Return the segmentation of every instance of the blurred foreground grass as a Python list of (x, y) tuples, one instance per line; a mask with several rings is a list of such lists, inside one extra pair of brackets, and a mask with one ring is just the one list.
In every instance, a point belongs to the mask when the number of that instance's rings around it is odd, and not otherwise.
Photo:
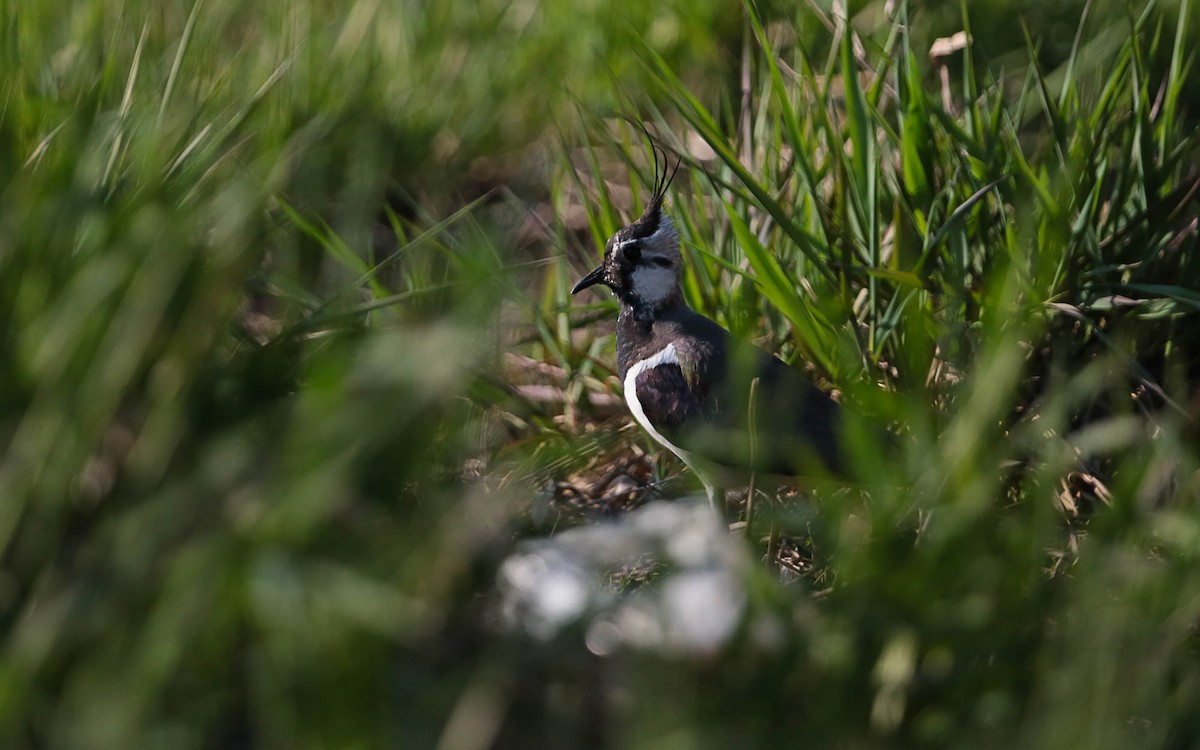
[[(1200, 742), (1200, 522), (1195, 425), (1199, 369), (1194, 8), (1092, 4), (1078, 36), (1057, 26), (973, 30), (974, 45), (930, 59), (932, 39), (963, 29), (963, 14), (870, 3), (855, 8), (853, 32), (830, 11), (673, 2), (642, 10), (528, 3), (106, 3), (0, 3), (0, 729), (5, 747), (953, 746), (1191, 747)], [(585, 647), (582, 623), (542, 639), (501, 630), (493, 609), (495, 571), (524, 538), (550, 536), (564, 517), (545, 488), (643, 439), (606, 421), (612, 304), (572, 304), (566, 292), (607, 235), (640, 208), (650, 163), (643, 139), (613, 113), (639, 117), (686, 161), (670, 197), (691, 260), (688, 300), (732, 329), (771, 347), (906, 436), (897, 455), (865, 455), (867, 487), (819, 489), (766, 521), (810, 546), (825, 577), (782, 585), (766, 565), (743, 568), (746, 603), (737, 634), (717, 652), (692, 656), (634, 649), (599, 657)], [(513, 355), (552, 386), (539, 391), (513, 383)], [(747, 562), (762, 554), (756, 526), (740, 548)]]

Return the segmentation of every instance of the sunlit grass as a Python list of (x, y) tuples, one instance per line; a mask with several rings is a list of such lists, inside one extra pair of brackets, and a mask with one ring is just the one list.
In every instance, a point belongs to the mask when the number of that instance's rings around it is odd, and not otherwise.
[[(1198, 740), (1196, 418), (1198, 280), (1192, 3), (1119, 12), (1096, 2), (1077, 37), (1037, 26), (997, 29), (990, 6), (973, 15), (862, 3), (849, 24), (830, 11), (679, 2), (619, 10), (593, 3), (233, 3), (0, 3), (0, 743), (7, 747), (773, 746), (801, 737), (810, 745), (1189, 746)], [(496, 571), (523, 540), (583, 522), (554, 499), (561, 483), (615, 467), (666, 497), (685, 493), (690, 479), (627, 425), (612, 383), (611, 303), (572, 299), (568, 291), (611, 233), (639, 211), (652, 175), (649, 147), (638, 122), (683, 162), (668, 204), (685, 237), (687, 299), (697, 309), (783, 357), (901, 439), (888, 454), (862, 447), (863, 487), (821, 487), (763, 518), (811, 556), (810, 575), (783, 586), (757, 535), (734, 537), (746, 607), (732, 640), (703, 657), (632, 649), (597, 658), (574, 625), (547, 642), (502, 630), (494, 602)], [(931, 37), (968, 29), (972, 43), (931, 61)], [(613, 571), (596, 588), (614, 594), (637, 575)], [(640, 587), (665, 587), (672, 571), (663, 564)]]
[[(1173, 528), (1195, 503), (1194, 410), (1197, 341), (1190, 334), (1197, 266), (1185, 247), (1194, 247), (1195, 133), (1161, 105), (1181, 98), (1188, 36), (1187, 7), (1173, 29), (1150, 9), (1127, 20), (1126, 34), (1101, 65), (1081, 44), (1052, 76), (1029, 64), (1018, 89), (1007, 86), (961, 37), (943, 64), (954, 73), (937, 84), (905, 29), (903, 7), (895, 25), (868, 41), (839, 23), (828, 58), (815, 61), (789, 29), (748, 20), (757, 53), (746, 61), (740, 100), (709, 106), (648, 50), (658, 105), (644, 104), (656, 138), (691, 167), (674, 184), (671, 204), (690, 259), (685, 292), (693, 307), (771, 348), (904, 436), (895, 452), (879, 455), (863, 444), (867, 493), (824, 492), (779, 520), (780, 529), (811, 540), (832, 588), (823, 594), (822, 617), (848, 628), (847, 663), (826, 664), (818, 641), (792, 665), (821, 689), (845, 688), (833, 704), (795, 695), (796, 728), (846, 741), (848, 726), (930, 742), (962, 742), (965, 732), (1047, 747), (1077, 733), (1102, 746), (1155, 744), (1178, 730), (1168, 707), (1178, 700), (1166, 667), (1191, 653), (1196, 591), (1146, 577), (1118, 593), (1102, 584), (1114, 565), (1183, 572), (1192, 564), (1155, 541), (1166, 513)], [(583, 189), (594, 236), (602, 237), (636, 213), (651, 174), (649, 146), (639, 129), (618, 121), (594, 129), (598, 153), (620, 152), (630, 174), (631, 206), (610, 201), (612, 178), (595, 166)], [(1110, 636), (1069, 625), (1077, 618), (1103, 618), (1122, 643), (1149, 631), (1167, 634), (1140, 663), (1137, 699), (1124, 700), (1117, 676), (1129, 669)], [(1144, 596), (1163, 608), (1135, 626), (1129, 612), (1098, 613), (1075, 599), (1093, 584), (1117, 597)], [(1104, 693), (1062, 712), (1053, 707), (1077, 679)], [(1148, 77), (1147, 58), (1170, 59), (1163, 78)], [(795, 633), (803, 641), (823, 631), (812, 623)], [(1074, 657), (1047, 660), (1068, 642)]]

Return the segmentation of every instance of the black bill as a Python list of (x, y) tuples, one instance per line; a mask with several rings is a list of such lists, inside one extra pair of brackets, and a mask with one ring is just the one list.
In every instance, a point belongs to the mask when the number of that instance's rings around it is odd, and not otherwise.
[(572, 295), (599, 283), (604, 283), (605, 269), (603, 263), (589, 273), (575, 285), (571, 291)]

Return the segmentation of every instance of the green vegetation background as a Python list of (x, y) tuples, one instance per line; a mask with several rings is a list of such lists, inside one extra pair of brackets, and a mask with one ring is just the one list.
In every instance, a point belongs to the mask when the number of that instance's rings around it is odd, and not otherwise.
[[(1189, 4), (855, 3), (848, 27), (828, 4), (534, 2), (530, 0), (46, 3), (0, 0), (0, 746), (16, 748), (722, 747), (1192, 747), (1200, 745), (1200, 520), (1197, 445), (1200, 285), (1197, 264), (1197, 12)], [(832, 585), (782, 584), (763, 566), (749, 568), (747, 619), (767, 617), (779, 630), (767, 645), (747, 626), (723, 651), (700, 658), (642, 652), (594, 657), (572, 630), (547, 643), (501, 632), (488, 606), (497, 564), (523, 539), (552, 532), (531, 510), (547, 484), (641, 438), (604, 419), (593, 397), (610, 393), (612, 303), (571, 302), (568, 286), (595, 261), (602, 238), (639, 210), (652, 170), (642, 133), (622, 118), (641, 120), (686, 161), (670, 196), (690, 261), (688, 300), (732, 329), (771, 347), (906, 436), (896, 455), (863, 455), (867, 487), (823, 494), (776, 523), (812, 536)], [(513, 384), (507, 353), (560, 369), (555, 399), (531, 400)], [(969, 25), (971, 46), (931, 59), (930, 46)]]

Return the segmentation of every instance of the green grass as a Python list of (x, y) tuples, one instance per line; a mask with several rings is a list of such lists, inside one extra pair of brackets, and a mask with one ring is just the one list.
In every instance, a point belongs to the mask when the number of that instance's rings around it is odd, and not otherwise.
[[(1199, 373), (1194, 325), (1197, 268), (1186, 248), (1195, 247), (1195, 131), (1181, 111), (1167, 112), (1187, 83), (1187, 6), (1174, 28), (1151, 9), (1128, 17), (1124, 40), (1101, 62), (1082, 44), (1050, 75), (1030, 65), (1018, 86), (1002, 81), (971, 48), (956, 57), (945, 107), (902, 24), (862, 40), (838, 26), (829, 54), (817, 60), (788, 31), (749, 19), (756, 46), (739, 103), (710, 107), (691, 94), (668, 65), (648, 53), (660, 105), (650, 111), (662, 139), (693, 167), (673, 192), (692, 265), (685, 289), (693, 306), (792, 358), (907, 435), (901, 455), (862, 455), (872, 485), (864, 495), (826, 495), (783, 529), (812, 535), (836, 582), (813, 616), (795, 631), (797, 646), (775, 680), (753, 683), (751, 706), (726, 704), (728, 722), (786, 701), (784, 725), (819, 746), (893, 741), (959, 745), (1189, 746), (1196, 741), (1189, 708), (1194, 692), (1196, 595), (1189, 542), (1195, 527), (1195, 385)], [(632, 129), (598, 148), (623, 151), (632, 165), (650, 161)], [(592, 199), (600, 235), (621, 221), (603, 201)], [(695, 133), (711, 155), (701, 163), (676, 134)], [(706, 696), (742, 695), (734, 677)], [(1166, 74), (1151, 74), (1147, 60), (1166, 57)], [(771, 732), (744, 735), (766, 744)], [(845, 662), (826, 661), (845, 648)]]
[[(0, 743), (11, 748), (703, 746), (1190, 747), (1200, 743), (1200, 590), (1196, 383), (1200, 383), (1195, 4), (1092, 4), (1056, 14), (1030, 8), (1024, 30), (1009, 3), (969, 10), (856, 3), (850, 25), (814, 7), (677, 3), (617, 12), (607, 5), (312, 3), (73, 3), (70, 8), (0, 1)], [(652, 177), (650, 147), (634, 119), (684, 161), (667, 203), (684, 236), (689, 303), (783, 357), (901, 438), (894, 452), (860, 445), (861, 488), (822, 487), (758, 521), (806, 544), (821, 574), (785, 585), (763, 564), (758, 524), (742, 546), (747, 609), (736, 637), (704, 658), (635, 650), (597, 658), (573, 627), (547, 643), (498, 629), (493, 606), (496, 569), (525, 539), (548, 537), (571, 520), (546, 487), (616, 459), (675, 480), (677, 464), (636, 457), (652, 445), (611, 411), (613, 303), (568, 297), (610, 233), (638, 213)], [(972, 44), (934, 63), (925, 51), (969, 22)], [(560, 389), (544, 400), (519, 387), (528, 378)], [(657, 569), (641, 588), (663, 587), (671, 572)], [(660, 492), (684, 493), (686, 475)]]

